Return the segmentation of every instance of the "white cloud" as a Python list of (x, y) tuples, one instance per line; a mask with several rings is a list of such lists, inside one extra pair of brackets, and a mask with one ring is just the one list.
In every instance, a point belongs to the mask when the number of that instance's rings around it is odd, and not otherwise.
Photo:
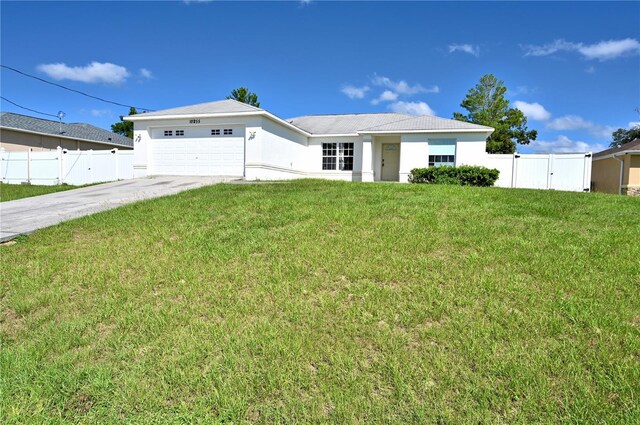
[(547, 125), (547, 129), (558, 130), (586, 130), (591, 134), (597, 137), (606, 138), (610, 138), (613, 131), (615, 131), (615, 128), (611, 126), (604, 126), (594, 123), (576, 115), (568, 115), (551, 120)]
[(95, 117), (112, 116), (113, 114), (113, 112), (109, 109), (92, 109), (88, 112), (93, 116)]
[(433, 87), (426, 88), (419, 84), (413, 85), (408, 84), (406, 81), (402, 80), (398, 81), (394, 81), (387, 77), (375, 75), (372, 79), (372, 84), (379, 86), (385, 87), (400, 95), (411, 95), (419, 93), (439, 93), (440, 89), (437, 85), (431, 86)]
[(397, 99), (399, 95), (398, 94), (394, 92), (389, 90), (385, 90), (378, 98), (372, 100), (371, 102), (374, 106), (375, 105), (379, 104), (380, 102), (387, 101), (388, 102), (397, 100)]
[(635, 127), (640, 126), (640, 121), (637, 121), (633, 122), (633, 121), (628, 123), (628, 128), (630, 129)]
[(427, 103), (423, 102), (409, 102), (399, 101), (389, 105), (389, 109), (390, 109), (394, 112), (415, 115), (436, 115), (435, 111), (431, 109)]
[(351, 99), (362, 99), (370, 89), (368, 86), (357, 87), (350, 85), (345, 85), (341, 90), (341, 92)]
[(480, 49), (479, 46), (475, 45), (476, 46), (469, 44), (452, 44), (448, 45), (449, 53), (453, 53), (457, 51), (463, 52), (474, 56), (478, 57), (480, 53)]
[(86, 115), (90, 115), (94, 117), (109, 117), (114, 116), (114, 114), (112, 110), (108, 109), (81, 109), (78, 111), (82, 114)]
[(139, 72), (141, 77), (147, 79), (153, 79), (154, 77), (151, 71), (145, 68), (141, 68)]
[(594, 66), (590, 66), (585, 69), (585, 72), (591, 74), (595, 73), (596, 69)]
[(555, 40), (554, 42), (539, 46), (533, 45), (521, 46), (525, 51), (525, 56), (545, 56), (564, 51), (574, 51), (579, 53), (588, 59), (603, 61), (613, 59), (627, 55), (640, 54), (640, 43), (637, 39), (627, 38), (620, 40), (611, 40), (590, 44), (570, 42), (562, 39)]
[(52, 78), (58, 80), (67, 80), (78, 81), (86, 83), (100, 83), (119, 84), (124, 82), (130, 75), (129, 71), (124, 67), (110, 63), (100, 63), (95, 61), (84, 67), (70, 67), (63, 63), (47, 64), (38, 65), (37, 69)]
[(529, 119), (541, 121), (546, 121), (551, 117), (551, 113), (545, 109), (542, 105), (536, 102), (532, 103), (529, 103), (521, 101), (515, 101), (514, 106), (525, 114)]
[(582, 141), (575, 141), (564, 135), (559, 135), (556, 140), (548, 141), (536, 140), (527, 145), (534, 153), (557, 153), (580, 152), (598, 152), (607, 148), (607, 146), (603, 144), (592, 144)]
[(628, 38), (621, 40), (614, 40), (604, 41), (591, 45), (581, 46), (579, 50), (583, 55), (589, 59), (593, 59), (604, 60), (613, 59), (626, 54), (636, 54), (640, 53), (640, 42), (635, 39)]
[(555, 119), (549, 123), (548, 123), (547, 127), (554, 130), (568, 130), (587, 129), (594, 125), (593, 123), (582, 118), (582, 117), (575, 115), (568, 115)]

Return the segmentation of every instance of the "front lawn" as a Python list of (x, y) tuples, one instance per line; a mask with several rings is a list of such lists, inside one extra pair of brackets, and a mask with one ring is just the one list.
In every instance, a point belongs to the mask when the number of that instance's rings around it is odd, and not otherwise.
[(28, 197), (37, 196), (62, 191), (78, 188), (80, 186), (60, 185), (47, 186), (35, 185), (9, 184), (4, 183), (0, 183), (0, 202), (9, 201)]
[(211, 423), (314, 423), (640, 423), (640, 199), (609, 195), (467, 187), (301, 181), (287, 184), (232, 185), (223, 184), (130, 205), (42, 230), (0, 249), (1, 302), (0, 413), (2, 423), (116, 423)]

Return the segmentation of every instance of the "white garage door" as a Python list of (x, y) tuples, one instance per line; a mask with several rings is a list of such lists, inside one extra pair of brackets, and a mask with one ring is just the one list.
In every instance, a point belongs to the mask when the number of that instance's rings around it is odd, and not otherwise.
[(238, 127), (212, 127), (210, 128), (169, 128), (159, 129), (153, 132), (153, 140), (151, 148), (151, 173), (157, 175), (188, 175), (211, 176), (244, 176), (244, 128)]

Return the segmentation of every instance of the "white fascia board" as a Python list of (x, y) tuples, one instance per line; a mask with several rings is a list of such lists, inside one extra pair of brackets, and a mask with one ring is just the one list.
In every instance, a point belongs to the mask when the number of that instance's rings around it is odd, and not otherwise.
[(610, 154), (603, 156), (591, 158), (594, 161), (616, 157), (617, 157), (628, 154), (640, 154), (640, 150), (625, 150), (627, 151), (622, 151)]
[(118, 147), (124, 147), (128, 148), (133, 149), (133, 140), (131, 146), (118, 143), (89, 139), (80, 138), (48, 133), (32, 131), (23, 129), (4, 126), (0, 126), (0, 129), (3, 129), (37, 135), (47, 136), (55, 138), (60, 138), (68, 140), (77, 141), (87, 142), (99, 144), (103, 144)]
[(140, 114), (123, 117), (123, 120), (136, 122), (137, 121), (147, 121), (157, 120), (178, 119), (201, 118), (218, 118), (235, 117), (258, 116), (265, 116), (276, 122), (305, 136), (309, 137), (311, 134), (276, 116), (266, 111), (250, 111), (246, 112), (224, 113), (189, 114), (179, 115), (146, 116), (144, 114)]
[(390, 131), (386, 130), (382, 131), (359, 131), (358, 134), (371, 134), (378, 135), (387, 134), (391, 135), (400, 134), (421, 134), (444, 133), (483, 133), (490, 134), (495, 131), (492, 129), (442, 129), (438, 130), (412, 130)]
[(222, 113), (189, 114), (169, 115), (143, 116), (145, 114), (139, 114), (128, 116), (124, 116), (122, 120), (135, 122), (138, 121), (163, 120), (170, 119), (178, 119), (201, 118), (214, 118), (219, 117), (240, 116), (244, 116), (261, 115), (261, 112), (257, 111), (250, 111), (248, 112)]
[(307, 137), (309, 137), (313, 135), (302, 129), (271, 113), (267, 111), (261, 111), (259, 114), (267, 117), (280, 124), (301, 134)]
[(331, 134), (327, 134), (321, 133), (323, 134), (312, 134), (308, 137), (315, 138), (319, 138), (340, 137), (358, 137), (361, 135), (357, 133), (351, 133)]

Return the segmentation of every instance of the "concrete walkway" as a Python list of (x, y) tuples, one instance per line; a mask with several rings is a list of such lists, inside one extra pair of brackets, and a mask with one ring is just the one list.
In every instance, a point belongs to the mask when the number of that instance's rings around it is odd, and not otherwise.
[(183, 191), (232, 180), (219, 177), (194, 177), (159, 176), (148, 178), (143, 178), (107, 183), (88, 187), (0, 203), (0, 242), (5, 242), (23, 234), (28, 234), (38, 229), (48, 227), (72, 219), (115, 208), (130, 203), (142, 200), (174, 194)]

